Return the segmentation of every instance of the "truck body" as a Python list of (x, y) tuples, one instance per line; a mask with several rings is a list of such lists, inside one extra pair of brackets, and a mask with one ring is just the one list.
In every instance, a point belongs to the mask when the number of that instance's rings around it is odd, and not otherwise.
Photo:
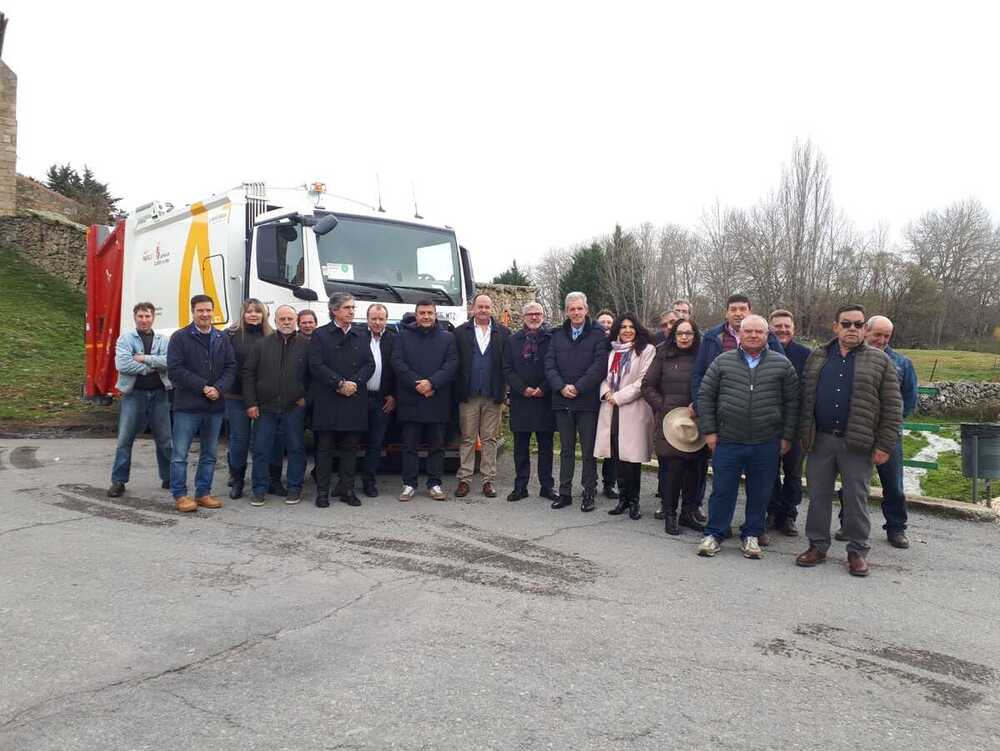
[(262, 183), (247, 183), (180, 208), (157, 202), (146, 203), (113, 228), (93, 226), (88, 233), (88, 304), (86, 338), (87, 377), (85, 393), (88, 398), (110, 398), (117, 375), (114, 366), (114, 345), (122, 328), (132, 325), (132, 308), (139, 301), (150, 301), (156, 306), (156, 331), (168, 334), (190, 323), (190, 296), (205, 293), (215, 300), (215, 325), (221, 329), (238, 320), (243, 300), (255, 297), (273, 312), (279, 304), (314, 310), (321, 325), (328, 320), (326, 300), (335, 292), (350, 292), (357, 301), (357, 321), (363, 321), (369, 304), (377, 302), (386, 306), (390, 323), (397, 323), (420, 299), (429, 298), (437, 304), (439, 318), (454, 325), (463, 322), (474, 288), (470, 259), (452, 228), (415, 218), (395, 217), (359, 202), (328, 195), (321, 184), (286, 189), (269, 188)]

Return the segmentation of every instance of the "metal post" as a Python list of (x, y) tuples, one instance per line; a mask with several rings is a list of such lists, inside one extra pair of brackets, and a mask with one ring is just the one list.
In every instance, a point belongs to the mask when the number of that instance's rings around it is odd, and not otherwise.
[(978, 503), (978, 435), (972, 435), (972, 455), (971, 459), (972, 467), (972, 501), (974, 504)]

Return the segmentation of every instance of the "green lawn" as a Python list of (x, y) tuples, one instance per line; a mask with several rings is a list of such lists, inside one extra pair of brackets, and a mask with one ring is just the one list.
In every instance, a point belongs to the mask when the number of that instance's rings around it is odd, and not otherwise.
[(913, 361), (920, 384), (929, 382), (933, 370), (935, 381), (977, 381), (1000, 382), (1000, 355), (993, 353), (985, 353), (965, 351), (904, 349), (898, 351), (904, 354)]
[(29, 423), (43, 426), (113, 424), (115, 413), (110, 407), (95, 407), (81, 400), (85, 372), (83, 337), (86, 304), (84, 295), (62, 282), (28, 265), (12, 250), (0, 247), (0, 406), (0, 428)]

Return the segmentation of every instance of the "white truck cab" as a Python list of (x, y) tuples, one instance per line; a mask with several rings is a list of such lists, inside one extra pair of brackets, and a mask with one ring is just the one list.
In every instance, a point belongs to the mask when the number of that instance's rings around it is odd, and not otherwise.
[(321, 183), (292, 189), (268, 188), (261, 183), (248, 183), (178, 210), (169, 204), (150, 203), (138, 208), (125, 222), (120, 310), (123, 326), (130, 322), (133, 304), (147, 299), (157, 306), (157, 329), (167, 333), (190, 323), (189, 298), (202, 292), (216, 300), (215, 325), (222, 327), (236, 321), (243, 300), (255, 297), (272, 311), (280, 304), (317, 311), (320, 324), (327, 322), (326, 301), (334, 292), (348, 292), (356, 298), (358, 321), (364, 320), (368, 305), (377, 302), (387, 306), (389, 322), (397, 322), (421, 299), (429, 298), (437, 304), (439, 317), (456, 325), (465, 320), (468, 300), (473, 293), (472, 267), (452, 228), (415, 218), (396, 217), (359, 202), (327, 195)]

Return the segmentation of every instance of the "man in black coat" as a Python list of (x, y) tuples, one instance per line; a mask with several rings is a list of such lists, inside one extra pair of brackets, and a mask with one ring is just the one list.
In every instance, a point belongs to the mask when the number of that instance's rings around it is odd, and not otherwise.
[(354, 297), (346, 293), (336, 293), (329, 298), (330, 323), (316, 330), (310, 339), (309, 368), (313, 406), (313, 429), (317, 439), (316, 477), (317, 487), (316, 506), (324, 508), (329, 506), (330, 480), (335, 444), (339, 444), (339, 480), (340, 500), (350, 506), (360, 506), (361, 502), (353, 492), (359, 437), (368, 430), (368, 404), (366, 384), (374, 372), (375, 364), (365, 336), (351, 327), (355, 309)]
[(437, 322), (435, 302), (424, 298), (415, 304), (415, 321), (402, 323), (394, 344), (391, 361), (396, 376), (397, 392), (397, 418), (400, 422), (403, 443), (402, 468), (402, 486), (399, 501), (410, 501), (414, 496), (419, 474), (418, 445), (422, 440), (427, 446), (427, 484), (429, 495), (435, 500), (444, 501), (447, 497), (441, 486), (444, 464), (444, 444), (446, 428), (451, 416), (452, 402), (452, 386), (458, 367), (458, 358), (454, 335)]
[(572, 291), (565, 298), (566, 319), (560, 328), (554, 329), (545, 360), (547, 381), (552, 391), (552, 400), (561, 441), (559, 498), (551, 504), (552, 508), (559, 509), (572, 504), (572, 484), (575, 467), (575, 446), (579, 436), (583, 465), (582, 477), (583, 491), (581, 511), (588, 512), (594, 510), (597, 479), (597, 467), (594, 452), (600, 397), (600, 385), (607, 372), (607, 357), (610, 346), (603, 330), (589, 318), (586, 294)]
[(459, 326), (454, 333), (459, 361), (456, 387), (459, 403), (459, 425), (461, 436), (460, 465), (457, 475), (456, 498), (468, 495), (475, 466), (475, 452), (477, 438), (481, 444), (481, 456), (480, 467), (483, 495), (489, 498), (496, 497), (495, 485), (498, 435), (500, 427), (502, 404), (507, 393), (502, 370), (503, 350), (510, 334), (509, 330), (492, 318), (493, 303), (488, 294), (477, 294), (473, 300), (473, 318)]
[(385, 305), (374, 303), (367, 309), (367, 342), (375, 363), (375, 371), (366, 384), (368, 404), (368, 430), (366, 438), (366, 450), (362, 476), (364, 493), (369, 497), (378, 497), (376, 477), (386, 435), (396, 407), (396, 377), (391, 362), (391, 356), (396, 334), (387, 328), (388, 311)]
[[(802, 453), (800, 443), (796, 440), (789, 451), (780, 458), (779, 468), (768, 508), (767, 526), (778, 530), (787, 536), (797, 536), (796, 520), (798, 507), (802, 499)], [(785, 355), (792, 363), (799, 378), (802, 378), (805, 363), (811, 353), (811, 349), (794, 340), (795, 324), (793, 314), (786, 309), (777, 309), (769, 315), (770, 327), (785, 351)], [(782, 471), (785, 475), (782, 483)]]
[(551, 391), (545, 377), (545, 356), (551, 340), (551, 332), (545, 328), (543, 308), (538, 302), (528, 302), (522, 309), (523, 328), (509, 337), (504, 350), (503, 371), (506, 382), (510, 389), (510, 428), (513, 435), (515, 472), (514, 488), (507, 497), (508, 501), (518, 501), (528, 496), (527, 488), (530, 475), (530, 441), (532, 433), (536, 435), (538, 479), (541, 487), (539, 495), (552, 501), (559, 501), (554, 489), (553, 466), (553, 436), (555, 428), (555, 418), (552, 410)]

